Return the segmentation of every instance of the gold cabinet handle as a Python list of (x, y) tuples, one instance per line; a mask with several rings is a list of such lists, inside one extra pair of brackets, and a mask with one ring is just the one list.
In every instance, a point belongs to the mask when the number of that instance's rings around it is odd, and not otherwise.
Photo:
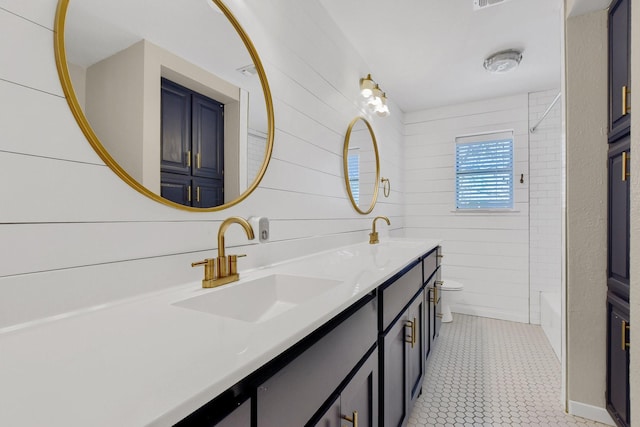
[(416, 333), (416, 326), (417, 324), (415, 316), (413, 319), (412, 326), (412, 340), (411, 347), (413, 348), (417, 340)]
[(623, 86), (622, 87), (622, 116), (624, 116), (628, 113), (630, 112), (631, 108), (627, 106), (627, 97), (629, 93), (630, 95), (630, 89), (625, 85)]
[(357, 411), (353, 411), (352, 416), (353, 417), (349, 417), (345, 415), (342, 416), (342, 419), (352, 423), (353, 427), (358, 427), (358, 415)]
[(191, 151), (189, 151), (191, 150), (187, 151), (187, 167), (191, 167)]
[(405, 327), (409, 327), (411, 332), (410, 336), (406, 337), (405, 342), (409, 343), (411, 344), (411, 348), (413, 348), (415, 344), (415, 319), (414, 317), (414, 321), (407, 320), (405, 323)]
[(625, 321), (623, 320), (621, 325), (622, 325), (622, 331), (621, 337), (622, 335), (621, 343), (621, 347), (623, 351), (626, 351), (629, 347), (630, 349), (630, 343), (627, 342), (627, 331), (631, 329), (630, 328), (629, 324)]
[(438, 291), (437, 286), (434, 285), (434, 294), (433, 299), (434, 307), (437, 304), (438, 300)]
[(190, 186), (188, 186), (188, 202), (191, 202), (192, 200), (191, 191), (192, 193), (192, 187)]
[(200, 200), (200, 187), (198, 187), (200, 186), (196, 187), (196, 200), (199, 204)]
[(622, 155), (622, 181), (626, 181), (630, 177), (630, 173), (628, 171), (627, 165), (630, 158), (630, 154), (623, 150)]
[(198, 170), (199, 169), (201, 168), (201, 155), (199, 151), (196, 155), (196, 161)]

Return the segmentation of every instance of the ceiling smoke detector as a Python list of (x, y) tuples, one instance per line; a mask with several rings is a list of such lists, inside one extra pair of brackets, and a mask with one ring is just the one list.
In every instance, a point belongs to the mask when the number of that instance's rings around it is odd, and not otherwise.
[(484, 60), (484, 68), (488, 71), (494, 73), (504, 73), (514, 69), (518, 66), (522, 59), (522, 52), (517, 50), (507, 50), (492, 54)]
[(511, 0), (473, 0), (473, 6), (476, 11), (484, 8), (498, 5), (506, 2)]

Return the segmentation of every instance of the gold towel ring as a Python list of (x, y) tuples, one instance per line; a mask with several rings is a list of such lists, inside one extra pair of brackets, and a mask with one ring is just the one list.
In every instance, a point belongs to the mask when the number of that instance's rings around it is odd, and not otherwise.
[(388, 178), (383, 178), (385, 177), (381, 178), (381, 182), (383, 183), (383, 193), (385, 197), (389, 197), (391, 189), (390, 182)]

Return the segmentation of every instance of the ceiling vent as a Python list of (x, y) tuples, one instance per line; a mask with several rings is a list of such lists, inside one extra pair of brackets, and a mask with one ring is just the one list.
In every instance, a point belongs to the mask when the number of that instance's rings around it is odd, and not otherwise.
[(474, 10), (478, 10), (483, 9), (487, 7), (495, 6), (506, 2), (511, 0), (473, 0), (473, 2)]

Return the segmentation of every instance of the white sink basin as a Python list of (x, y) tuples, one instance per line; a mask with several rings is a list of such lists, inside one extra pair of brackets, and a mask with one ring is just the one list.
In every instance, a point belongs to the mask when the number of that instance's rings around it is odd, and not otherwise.
[(252, 323), (259, 323), (273, 318), (300, 304), (328, 291), (342, 282), (329, 279), (293, 275), (275, 274), (246, 282), (220, 288), (206, 294), (178, 302), (172, 305)]

